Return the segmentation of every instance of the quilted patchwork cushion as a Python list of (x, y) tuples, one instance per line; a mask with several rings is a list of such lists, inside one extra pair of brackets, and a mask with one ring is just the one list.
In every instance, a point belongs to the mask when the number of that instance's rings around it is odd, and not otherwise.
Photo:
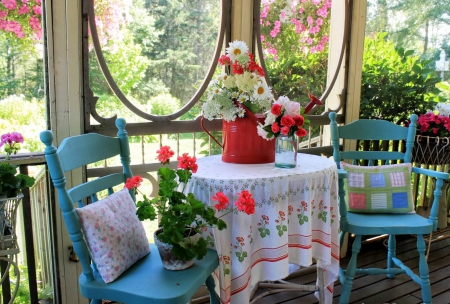
[(346, 193), (346, 202), (348, 211), (362, 213), (406, 213), (413, 210), (411, 179), (411, 163), (379, 166), (361, 166), (351, 165), (341, 161), (341, 169), (347, 170), (348, 178), (343, 180)]
[(127, 189), (123, 189), (103, 199), (82, 208), (76, 208), (82, 227), (83, 233), (92, 257), (103, 280), (107, 283), (114, 281), (121, 274), (138, 260), (150, 252), (150, 248), (146, 234), (142, 224), (137, 217), (136, 212), (136, 206)]

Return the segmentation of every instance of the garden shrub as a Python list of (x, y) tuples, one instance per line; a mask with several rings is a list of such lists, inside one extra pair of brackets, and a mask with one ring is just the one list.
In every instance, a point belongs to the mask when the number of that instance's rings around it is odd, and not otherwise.
[(436, 102), (444, 99), (438, 95), (441, 91), (435, 85), (442, 81), (431, 67), (434, 61), (423, 59), (414, 55), (414, 51), (396, 47), (393, 43), (386, 39), (386, 33), (379, 33), (372, 37), (366, 37), (365, 41), (362, 71), (362, 83), (360, 113), (360, 118), (373, 119), (385, 119), (399, 124), (407, 120), (412, 113), (420, 114), (425, 113), (427, 109), (433, 109)]

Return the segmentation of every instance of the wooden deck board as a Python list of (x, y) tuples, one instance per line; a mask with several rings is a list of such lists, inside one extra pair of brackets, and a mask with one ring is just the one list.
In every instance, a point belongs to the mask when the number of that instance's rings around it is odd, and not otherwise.
[[(387, 303), (406, 304), (421, 303), (421, 293), (419, 285), (415, 283), (406, 275), (402, 274), (397, 276), (393, 279), (389, 279), (384, 275), (372, 275), (374, 276), (362, 275), (357, 277), (354, 282), (350, 303), (361, 304), (361, 303), (368, 304)], [(450, 258), (450, 238), (434, 241), (431, 246), (429, 260), (430, 280), (432, 285), (433, 303), (450, 303)], [(358, 267), (385, 267), (385, 261), (387, 250), (380, 241), (364, 244), (358, 259)], [(300, 292), (286, 292), (269, 295), (257, 301), (256, 304), (267, 304), (282, 303), (289, 304), (300, 303), (304, 304), (313, 303), (318, 303), (318, 301), (312, 293), (308, 293)], [(398, 240), (397, 245), (397, 256), (402, 260), (417, 273), (418, 265), (418, 254), (416, 250), (416, 239), (413, 237), (406, 237)], [(311, 284), (315, 282), (315, 273), (313, 273), (290, 279), (288, 281), (294, 283), (307, 284)], [(341, 289), (339, 281), (335, 282), (334, 299), (333, 303), (338, 303)], [(266, 290), (260, 288), (255, 292), (255, 296), (260, 294)], [(341, 265), (346, 265), (349, 259), (345, 258), (341, 260)]]

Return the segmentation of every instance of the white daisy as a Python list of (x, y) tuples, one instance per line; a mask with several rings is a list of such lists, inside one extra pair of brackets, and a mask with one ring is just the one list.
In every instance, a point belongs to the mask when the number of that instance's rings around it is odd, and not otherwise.
[(240, 103), (244, 103), (245, 101), (249, 100), (249, 97), (247, 95), (243, 94), (241, 94), (237, 99)]
[(239, 107), (237, 111), (237, 116), (241, 118), (245, 116), (245, 111), (244, 109)]
[(258, 100), (269, 99), (271, 96), (271, 88), (264, 82), (260, 82), (254, 86), (254, 92), (253, 97)]
[(236, 57), (241, 54), (247, 53), (249, 50), (245, 42), (236, 40), (234, 42), (230, 42), (228, 48), (226, 48), (226, 54), (229, 56), (232, 61), (236, 60)]

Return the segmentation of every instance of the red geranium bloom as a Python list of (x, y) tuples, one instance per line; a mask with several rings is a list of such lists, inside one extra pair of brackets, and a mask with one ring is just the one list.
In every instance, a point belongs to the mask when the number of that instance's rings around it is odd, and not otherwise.
[(271, 109), (271, 113), (277, 116), (279, 116), (281, 114), (282, 106), (279, 104), (273, 104)]
[(142, 177), (138, 176), (134, 176), (131, 178), (129, 178), (126, 180), (125, 187), (126, 188), (130, 190), (134, 188), (138, 188), (141, 184), (143, 180)]
[(234, 62), (236, 63), (233, 63), (232, 68), (232, 73), (235, 74), (242, 74), (244, 73), (244, 69), (238, 62)]
[(253, 214), (255, 210), (255, 207), (254, 200), (251, 194), (248, 190), (244, 190), (239, 194), (239, 198), (238, 200), (235, 204), (239, 211), (243, 211), (247, 214)]
[(219, 203), (214, 206), (217, 211), (223, 210), (227, 208), (229, 204), (229, 200), (227, 196), (222, 192), (218, 192), (215, 194), (217, 195), (212, 197), (212, 200), (214, 200), (218, 202)]
[(158, 154), (156, 159), (160, 161), (163, 164), (169, 163), (170, 162), (170, 158), (174, 155), (174, 153), (169, 146), (162, 146), (158, 151), (157, 149), (157, 154)]
[(190, 170), (194, 173), (197, 171), (198, 167), (198, 166), (196, 163), (196, 157), (190, 157), (189, 158), (188, 153), (183, 153), (181, 157), (178, 157), (178, 162), (179, 162), (177, 167), (181, 169), (185, 169)]
[(219, 58), (218, 62), (219, 64), (228, 66), (231, 65), (231, 60), (227, 55), (223, 55)]

